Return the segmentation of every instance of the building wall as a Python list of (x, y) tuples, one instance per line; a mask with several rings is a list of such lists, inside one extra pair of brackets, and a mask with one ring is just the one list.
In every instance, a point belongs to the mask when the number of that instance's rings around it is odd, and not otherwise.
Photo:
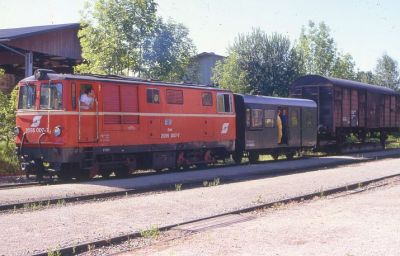
[(223, 56), (212, 53), (202, 53), (194, 57), (198, 65), (198, 69), (199, 79), (200, 84), (211, 85), (213, 84), (211, 79), (213, 74), (212, 71), (215, 66), (217, 61), (222, 60), (223, 62), (224, 58)]

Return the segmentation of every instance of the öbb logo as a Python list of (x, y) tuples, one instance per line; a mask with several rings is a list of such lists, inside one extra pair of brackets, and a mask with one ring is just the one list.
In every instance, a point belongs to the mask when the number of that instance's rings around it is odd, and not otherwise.
[(31, 127), (35, 128), (39, 126), (41, 121), (42, 116), (34, 116), (32, 122)]

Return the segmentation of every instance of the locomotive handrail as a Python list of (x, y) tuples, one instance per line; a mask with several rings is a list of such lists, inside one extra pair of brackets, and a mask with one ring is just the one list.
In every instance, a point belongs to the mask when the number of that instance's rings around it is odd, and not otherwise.
[(39, 151), (40, 156), (42, 157), (43, 156), (42, 153), (41, 144), (42, 146), (41, 141), (41, 139), (48, 133), (43, 132), (43, 134), (42, 132), (38, 139)]
[(99, 111), (98, 102), (97, 98), (95, 98), (96, 110), (96, 142), (100, 141), (99, 140)]
[(21, 140), (20, 146), (19, 149), (19, 154), (23, 156), (23, 149), (24, 141), (26, 137), (26, 132), (24, 132), (22, 137)]
[(81, 103), (79, 99), (78, 102), (78, 142), (82, 141), (81, 140), (81, 126), (80, 128), (81, 124)]

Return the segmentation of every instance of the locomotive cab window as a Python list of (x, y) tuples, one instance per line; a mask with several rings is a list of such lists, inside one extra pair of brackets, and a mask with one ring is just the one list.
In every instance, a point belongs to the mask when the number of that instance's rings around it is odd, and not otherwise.
[(18, 108), (21, 109), (35, 109), (36, 103), (36, 90), (34, 85), (26, 85), (20, 87), (19, 92)]
[(228, 113), (232, 112), (232, 98), (230, 94), (224, 93), (218, 93), (217, 96), (217, 104), (218, 112), (223, 112)]
[(80, 106), (80, 109), (85, 110), (94, 110), (96, 105), (95, 106), (96, 101), (95, 100), (95, 92), (93, 87), (89, 84), (81, 84), (80, 87), (80, 98), (79, 102)]
[(156, 89), (150, 88), (152, 89), (148, 89), (146, 90), (147, 98), (147, 102), (149, 103), (158, 104), (160, 103), (159, 90), (160, 89)]
[(40, 109), (53, 110), (61, 110), (62, 108), (62, 91), (63, 87), (61, 83), (56, 83), (58, 84), (42, 84), (40, 90)]

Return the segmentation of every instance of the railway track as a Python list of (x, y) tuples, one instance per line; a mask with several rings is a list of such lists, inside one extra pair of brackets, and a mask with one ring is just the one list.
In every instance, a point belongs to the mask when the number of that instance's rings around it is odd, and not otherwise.
[[(56, 205), (70, 203), (76, 203), (104, 199), (115, 199), (126, 196), (142, 194), (152, 192), (170, 191), (176, 189), (175, 184), (184, 184), (185, 189), (198, 187), (202, 187), (205, 178), (199, 178), (188, 180), (182, 177), (181, 180), (174, 180), (146, 186), (134, 187), (116, 191), (97, 193), (84, 194), (71, 196), (53, 197), (37, 200), (29, 200), (7, 204), (0, 204), (0, 211), (5, 211), (21, 209), (37, 209), (41, 207), (47, 207), (52, 205)], [(375, 157), (367, 159), (362, 158), (353, 160), (344, 160), (336, 162), (326, 163), (318, 163), (311, 166), (300, 166), (301, 164), (295, 165), (295, 168), (272, 170), (274, 171), (262, 171), (254, 173), (243, 173), (239, 175), (213, 176), (209, 177), (207, 180), (215, 178), (222, 179), (224, 184), (257, 178), (264, 177), (286, 174), (291, 174), (300, 172), (317, 170), (321, 168), (333, 167), (360, 162), (372, 161), (393, 156), (389, 154), (385, 156)], [(195, 171), (203, 172), (200, 168), (187, 171), (178, 171), (168, 172), (168, 174), (172, 174), (178, 172), (183, 175), (190, 175), (190, 172)], [(152, 172), (150, 173), (143, 173), (133, 178), (156, 175), (160, 173)], [(268, 161), (264, 163), (270, 163), (289, 162), (283, 159), (279, 160)], [(304, 160), (306, 158), (299, 158), (291, 161), (296, 164), (296, 161)], [(231, 166), (220, 166), (216, 168), (225, 168)], [(31, 193), (29, 196), (32, 197)]]
[(0, 190), (11, 189), (25, 188), (26, 187), (37, 186), (41, 184), (42, 183), (36, 182), (26, 182), (28, 183), (10, 184), (12, 183), (2, 184), (0, 186)]
[[(230, 215), (236, 215), (269, 208), (279, 205), (284, 205), (289, 203), (306, 201), (317, 197), (328, 196), (343, 192), (349, 192), (349, 194), (359, 193), (371, 188), (377, 188), (389, 184), (389, 182), (382, 184), (378, 183), (393, 178), (400, 177), (400, 174), (396, 174), (365, 181), (337, 187), (336, 188), (323, 190), (316, 192), (266, 203), (261, 203), (255, 206), (244, 208), (210, 216), (189, 221), (177, 223), (170, 225), (158, 227), (159, 232), (164, 232), (186, 225), (199, 223), (204, 221), (211, 220)], [(58, 254), (65, 255), (74, 255), (87, 252), (97, 248), (108, 246), (116, 245), (132, 239), (142, 237), (141, 232), (136, 231), (131, 233), (113, 237), (109, 237), (105, 239), (101, 239), (72, 246), (68, 246), (56, 249)], [(34, 254), (36, 256), (47, 256), (49, 252), (47, 251)]]

